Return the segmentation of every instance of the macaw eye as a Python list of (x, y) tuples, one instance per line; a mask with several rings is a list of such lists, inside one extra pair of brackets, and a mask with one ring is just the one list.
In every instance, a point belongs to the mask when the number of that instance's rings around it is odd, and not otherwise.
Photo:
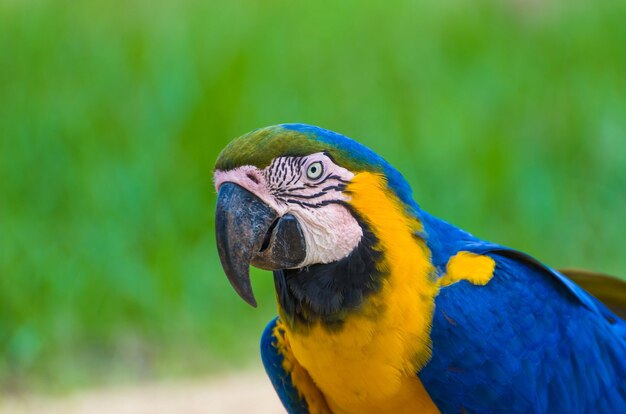
[(323, 164), (320, 162), (315, 162), (308, 166), (307, 171), (307, 177), (312, 180), (315, 180), (319, 178), (323, 173)]

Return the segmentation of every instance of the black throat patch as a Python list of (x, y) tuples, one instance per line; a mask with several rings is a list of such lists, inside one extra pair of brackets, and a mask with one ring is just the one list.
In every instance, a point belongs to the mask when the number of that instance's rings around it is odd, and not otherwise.
[(329, 329), (340, 329), (349, 312), (358, 311), (366, 298), (380, 289), (384, 274), (377, 269), (377, 265), (383, 258), (383, 253), (376, 249), (378, 240), (367, 224), (357, 218), (363, 232), (363, 236), (358, 246), (345, 258), (333, 263), (314, 265), (300, 269), (274, 271), (275, 287), (279, 303), (289, 324), (295, 328), (319, 321)]

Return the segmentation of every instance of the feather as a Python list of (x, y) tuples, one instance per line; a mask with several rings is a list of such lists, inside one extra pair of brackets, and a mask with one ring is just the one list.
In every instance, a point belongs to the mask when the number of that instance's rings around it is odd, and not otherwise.
[(606, 305), (610, 310), (623, 319), (626, 319), (626, 282), (615, 277), (601, 273), (575, 268), (568, 268), (566, 269), (559, 269), (559, 272), (566, 276), (596, 298)]

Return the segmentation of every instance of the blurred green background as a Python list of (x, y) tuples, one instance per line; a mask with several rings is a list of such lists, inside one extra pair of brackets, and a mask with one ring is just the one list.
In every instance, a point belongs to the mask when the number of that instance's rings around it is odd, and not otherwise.
[(251, 309), (234, 294), (221, 270), (214, 245), (212, 167), (219, 151), (229, 140), (252, 129), (282, 122), (307, 122), (342, 132), (374, 148), (407, 176), (422, 207), (482, 237), (521, 249), (554, 266), (578, 266), (626, 276), (626, 2), (620, 0), (574, 1), (456, 1), (339, 2), (247, 1), (0, 1), (0, 390), (62, 389), (106, 383), (204, 374), (249, 365), (256, 357), (259, 334), (274, 312), (272, 278), (259, 272), (253, 277), (260, 309)]

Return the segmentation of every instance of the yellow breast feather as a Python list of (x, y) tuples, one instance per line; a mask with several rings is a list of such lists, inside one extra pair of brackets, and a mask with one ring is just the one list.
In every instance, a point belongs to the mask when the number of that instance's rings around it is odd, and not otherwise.
[(290, 374), (292, 384), (296, 389), (300, 397), (306, 401), (309, 410), (309, 414), (326, 414), (331, 413), (326, 402), (324, 397), (311, 378), (309, 374), (299, 363), (292, 352), (289, 340), (285, 335), (285, 326), (279, 317), (273, 331), (273, 335), (276, 340), (276, 346), (278, 351), (283, 357), (282, 368)]

